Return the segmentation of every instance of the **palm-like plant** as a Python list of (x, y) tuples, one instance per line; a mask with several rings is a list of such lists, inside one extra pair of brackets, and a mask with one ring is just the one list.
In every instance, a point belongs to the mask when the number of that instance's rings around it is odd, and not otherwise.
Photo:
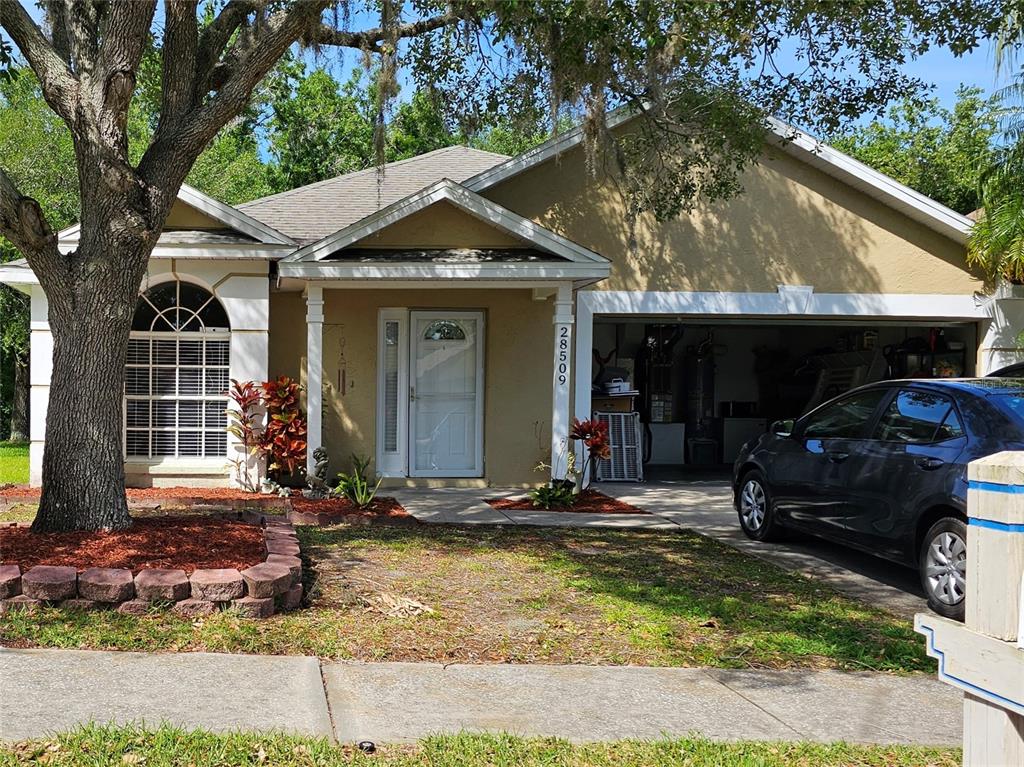
[[(1003, 279), (1016, 284), (1024, 284), (1024, 66), (1009, 84), (996, 93), (1000, 106), (996, 113), (1000, 131), (1000, 144), (995, 150), (992, 163), (981, 175), (981, 195), (984, 210), (972, 231), (968, 245), (968, 262), (982, 268), (992, 280)], [(997, 49), (997, 66), (1012, 65), (1019, 47), (1024, 39), (1024, 28), (1018, 15), (1008, 15)]]
[(999, 111), (1002, 143), (995, 151), (992, 165), (981, 175), (981, 195), (984, 205), (983, 213), (973, 228), (968, 247), (968, 261), (984, 269), (989, 276), (996, 279), (1002, 278), (1013, 283), (1024, 283), (1024, 69), (1012, 84), (1000, 90), (997, 95), (1003, 105)]

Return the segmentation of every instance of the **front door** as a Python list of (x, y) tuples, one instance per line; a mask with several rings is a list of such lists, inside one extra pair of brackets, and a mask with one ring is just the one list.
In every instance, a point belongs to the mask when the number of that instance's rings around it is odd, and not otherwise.
[(412, 477), (479, 477), (483, 475), (483, 344), (484, 318), (482, 312), (412, 311), (410, 318), (410, 335), (409, 472)]

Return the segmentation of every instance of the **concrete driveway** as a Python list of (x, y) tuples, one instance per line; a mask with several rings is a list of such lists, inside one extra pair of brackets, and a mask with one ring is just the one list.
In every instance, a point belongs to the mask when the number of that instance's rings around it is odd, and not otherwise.
[(896, 614), (910, 618), (916, 613), (927, 609), (925, 598), (914, 570), (816, 538), (798, 535), (783, 543), (768, 544), (751, 541), (742, 533), (732, 503), (731, 487), (727, 481), (711, 480), (700, 481), (661, 480), (642, 484), (603, 483), (599, 486), (602, 492), (621, 499), (680, 526), (717, 539), (742, 550), (827, 583), (839, 591), (885, 608)]

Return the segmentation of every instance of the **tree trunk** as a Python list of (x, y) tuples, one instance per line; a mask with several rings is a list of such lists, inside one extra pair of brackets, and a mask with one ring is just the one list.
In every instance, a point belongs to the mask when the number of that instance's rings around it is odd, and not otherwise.
[(15, 354), (14, 361), (14, 379), (10, 428), (10, 442), (23, 442), (29, 439), (28, 407), (29, 403), (29, 373), (28, 360)]

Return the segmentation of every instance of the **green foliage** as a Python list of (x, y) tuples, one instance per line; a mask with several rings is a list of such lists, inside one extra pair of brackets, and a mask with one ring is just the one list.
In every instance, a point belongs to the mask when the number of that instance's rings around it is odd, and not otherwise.
[(567, 508), (572, 506), (577, 500), (574, 484), (554, 482), (530, 490), (528, 494), (534, 507), (549, 510), (553, 508)]
[(840, 744), (743, 742), (725, 743), (697, 738), (622, 741), (603, 743), (575, 744), (557, 738), (524, 738), (509, 734), (461, 734), (433, 735), (415, 745), (382, 747), (375, 755), (366, 755), (349, 745), (335, 745), (326, 740), (276, 733), (212, 733), (202, 730), (186, 730), (167, 724), (148, 728), (141, 725), (87, 724), (73, 730), (30, 743), (0, 746), (0, 767), (41, 764), (57, 767), (119, 767), (130, 764), (149, 765), (191, 765), (195, 767), (247, 767), (261, 763), (278, 767), (495, 767), (705, 767), (783, 767), (815, 765), (819, 767), (914, 767), (927, 764), (936, 767), (954, 767), (960, 763), (960, 749), (905, 746), (881, 746)]
[(999, 109), (997, 113), (1000, 130), (999, 141), (991, 159), (981, 178), (981, 188), (984, 211), (972, 231), (968, 247), (968, 261), (984, 270), (990, 280), (1005, 279), (1018, 284), (1024, 283), (1024, 162), (1024, 68), (1022, 68), (1012, 83), (998, 92)]
[(353, 469), (351, 474), (339, 473), (335, 490), (335, 495), (348, 499), (356, 508), (365, 509), (372, 505), (383, 479), (379, 477), (375, 485), (371, 485), (371, 480), (368, 475), (368, 469), (372, 459), (352, 454)]
[(879, 171), (965, 215), (981, 206), (979, 187), (982, 171), (992, 158), (992, 141), (996, 131), (996, 102), (992, 99), (983, 99), (981, 89), (962, 86), (957, 90), (957, 101), (952, 110), (942, 107), (937, 99), (923, 100), (906, 98), (889, 110), (887, 117), (830, 138), (831, 145)]

